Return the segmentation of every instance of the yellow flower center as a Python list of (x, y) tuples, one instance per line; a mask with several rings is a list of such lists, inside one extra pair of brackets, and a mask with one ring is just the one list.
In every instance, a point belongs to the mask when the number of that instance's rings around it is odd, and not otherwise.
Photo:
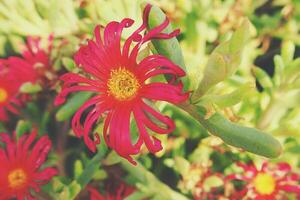
[(5, 89), (4, 89), (0, 87), (0, 103), (2, 103), (6, 101), (8, 96), (8, 95)]
[(110, 78), (107, 83), (108, 89), (109, 89), (108, 93), (112, 95), (118, 100), (122, 101), (129, 100), (136, 96), (137, 92), (140, 87), (139, 81), (133, 73), (123, 68), (119, 68), (111, 71)]
[(17, 168), (19, 169), (12, 170), (8, 175), (8, 179), (9, 187), (12, 188), (17, 189), (23, 187), (27, 180), (27, 176), (23, 169)]
[(276, 182), (274, 178), (270, 175), (266, 173), (258, 173), (254, 179), (253, 183), (255, 188), (257, 192), (263, 195), (269, 195), (273, 193), (274, 191), (276, 186)]

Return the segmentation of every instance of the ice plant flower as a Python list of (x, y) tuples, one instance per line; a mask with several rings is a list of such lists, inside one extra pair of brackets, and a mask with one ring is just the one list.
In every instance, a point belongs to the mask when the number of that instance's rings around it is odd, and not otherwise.
[(300, 174), (293, 173), (289, 164), (285, 163), (279, 163), (275, 164), (264, 162), (261, 169), (257, 169), (255, 165), (251, 163), (247, 165), (240, 162), (236, 164), (244, 170), (241, 174), (233, 174), (226, 177), (226, 180), (240, 180), (245, 182), (244, 190), (238, 192), (248, 199), (265, 200), (283, 199), (287, 199), (287, 193), (295, 193), (295, 195), (300, 195)]
[(45, 184), (50, 181), (53, 176), (57, 174), (57, 170), (51, 167), (46, 167), (41, 169), (42, 164), (46, 161), (47, 156), (51, 148), (51, 142), (48, 137), (49, 136), (44, 136), (41, 138), (33, 145), (35, 139), (37, 134), (37, 130), (33, 130), (31, 134), (21, 136), (18, 141), (12, 140), (8, 134), (4, 133), (0, 133), (0, 142), (5, 143), (5, 148), (1, 148), (0, 151), (1, 168), (0, 169), (0, 199), (3, 200), (15, 198), (18, 199), (32, 199), (32, 191), (39, 192), (40, 186)]
[(8, 64), (12, 71), (15, 71), (17, 75), (16, 75), (18, 79), (24, 82), (29, 82), (33, 84), (47, 85), (53, 78), (54, 75), (52, 71), (52, 66), (50, 58), (50, 54), (52, 50), (53, 36), (54, 35), (50, 35), (48, 41), (48, 48), (44, 50), (41, 46), (41, 38), (28, 36), (27, 39), (26, 48), (22, 52), (22, 56), (20, 57), (12, 56), (7, 59)]
[(7, 111), (9, 111), (16, 114), (19, 114), (18, 108), (22, 103), (21, 99), (19, 99), (16, 97), (18, 93), (20, 85), (22, 84), (22, 82), (14, 77), (15, 73), (14, 75), (7, 66), (6, 60), (0, 60), (0, 121), (7, 121), (8, 119), (8, 115)]
[(193, 196), (193, 200), (212, 199), (216, 199), (218, 198), (220, 193), (219, 190), (223, 184), (223, 175), (217, 172), (213, 172), (211, 169), (211, 165), (202, 163), (203, 164), (193, 163), (187, 168), (187, 169), (183, 171), (182, 175), (182, 179), (178, 182), (178, 187), (182, 192), (186, 193), (190, 192)]
[[(159, 152), (162, 148), (161, 142), (154, 136), (148, 134), (148, 129), (160, 134), (167, 134), (173, 131), (175, 127), (174, 122), (168, 117), (163, 115), (150, 106), (152, 100), (164, 101), (175, 104), (185, 101), (188, 97), (188, 93), (184, 93), (182, 89), (182, 83), (175, 84), (175, 80), (179, 77), (185, 76), (185, 72), (179, 67), (165, 57), (158, 55), (151, 55), (145, 58), (141, 62), (137, 62), (137, 56), (142, 45), (153, 39), (165, 39), (174, 37), (180, 32), (177, 30), (169, 34), (161, 32), (169, 25), (168, 18), (160, 25), (142, 35), (146, 28), (151, 5), (147, 5), (144, 10), (143, 15), (143, 24), (127, 38), (123, 45), (121, 45), (121, 36), (123, 29), (131, 26), (135, 22), (127, 17), (120, 22), (112, 21), (104, 29), (103, 41), (100, 33), (100, 26), (97, 26), (94, 31), (95, 40), (89, 40), (87, 44), (80, 47), (75, 56), (75, 61), (80, 68), (86, 73), (86, 77), (73, 73), (67, 73), (60, 78), (64, 81), (62, 90), (56, 99), (56, 105), (64, 103), (68, 94), (72, 92), (87, 91), (96, 93), (96, 95), (83, 104), (81, 108), (76, 112), (72, 120), (72, 127), (75, 133), (79, 137), (83, 137), (86, 144), (91, 151), (96, 152), (96, 143), (99, 143), (99, 135), (95, 133), (96, 139), (92, 140), (89, 135), (92, 128), (97, 122), (101, 116), (105, 116), (103, 135), (108, 146), (115, 150), (118, 154), (127, 159), (132, 163), (136, 164), (130, 155), (135, 155), (139, 153), (142, 144), (144, 143), (151, 153)], [(173, 78), (173, 84), (160, 82), (149, 82), (150, 77), (164, 74), (170, 74)], [(133, 142), (130, 126), (134, 119), (140, 132), (137, 140)], [(84, 111), (88, 111), (85, 120), (82, 119)]]
[(104, 195), (100, 194), (97, 190), (91, 187), (88, 187), (88, 189), (90, 193), (90, 200), (122, 200), (124, 199), (134, 192), (135, 188), (124, 183), (120, 183), (118, 187), (116, 188), (107, 188), (106, 193), (106, 195)]

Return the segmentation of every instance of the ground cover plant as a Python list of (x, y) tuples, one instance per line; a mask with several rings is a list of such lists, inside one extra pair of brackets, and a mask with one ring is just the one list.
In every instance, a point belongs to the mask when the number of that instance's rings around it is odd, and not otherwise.
[(227, 200), (244, 199), (271, 200), (300, 199), (300, 32), (300, 2), (293, 0), (252, 1), (248, 0), (151, 0), (147, 1), (137, 0), (49, 0), (1, 0), (0, 8), (0, 200), (18, 199), (32, 199), (151, 200)]

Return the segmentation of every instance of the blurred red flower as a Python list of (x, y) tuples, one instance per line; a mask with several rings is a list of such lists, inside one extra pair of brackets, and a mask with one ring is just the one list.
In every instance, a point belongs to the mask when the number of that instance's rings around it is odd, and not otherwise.
[(42, 48), (41, 43), (41, 38), (37, 37), (30, 37), (32, 36), (27, 37), (27, 41), (26, 46), (22, 53), (22, 57), (10, 56), (7, 60), (10, 68), (15, 74), (16, 78), (24, 82), (30, 82), (34, 84), (38, 83), (42, 85), (47, 85), (49, 80), (53, 79), (54, 73), (52, 73), (52, 66), (50, 56), (52, 49), (53, 39), (53, 35), (50, 35), (48, 39), (48, 45), (47, 49)]
[(7, 121), (8, 119), (8, 115), (7, 111), (9, 111), (16, 114), (19, 114), (18, 107), (21, 106), (22, 102), (22, 100), (21, 102), (22, 97), (18, 98), (16, 98), (17, 94), (18, 94), (19, 88), (22, 83), (22, 81), (18, 79), (15, 78), (14, 74), (7, 65), (7, 61), (5, 60), (0, 60), (0, 121)]
[(34, 190), (35, 192), (39, 192), (40, 186), (45, 184), (49, 182), (51, 178), (57, 174), (57, 170), (51, 167), (45, 167), (41, 169), (42, 164), (46, 161), (47, 156), (51, 148), (51, 142), (47, 136), (42, 137), (33, 145), (35, 139), (37, 134), (36, 129), (29, 135), (24, 135), (20, 137), (18, 141), (12, 140), (8, 134), (4, 133), (0, 133), (0, 142), (2, 142), (6, 145), (5, 149), (1, 148), (0, 151), (1, 168), (0, 169), (0, 199), (9, 199), (13, 198), (22, 199), (29, 199), (33, 198), (30, 190)]
[(134, 192), (135, 188), (124, 183), (120, 183), (117, 188), (107, 188), (105, 196), (101, 194), (95, 189), (91, 187), (87, 187), (90, 192), (90, 200), (122, 200), (124, 199)]
[(300, 187), (299, 183), (300, 179), (300, 175), (292, 172), (289, 163), (279, 163), (275, 164), (264, 162), (261, 169), (257, 169), (253, 162), (247, 165), (239, 162), (236, 164), (244, 170), (241, 174), (233, 174), (226, 177), (227, 181), (235, 180), (239, 180), (244, 181), (246, 185), (236, 195), (236, 197), (240, 196), (248, 197), (245, 199), (265, 200), (284, 199), (288, 199), (288, 194), (293, 193), (299, 196), (300, 192)]
[[(88, 100), (76, 113), (72, 120), (72, 127), (76, 135), (79, 137), (83, 136), (85, 143), (91, 151), (96, 152), (96, 146), (99, 142), (99, 135), (95, 133), (96, 141), (93, 141), (89, 136), (89, 132), (101, 116), (106, 115), (104, 125), (103, 135), (108, 146), (115, 150), (118, 154), (127, 159), (135, 165), (137, 163), (130, 157), (139, 153), (142, 144), (144, 143), (151, 153), (159, 152), (162, 148), (161, 142), (155, 137), (148, 134), (147, 128), (157, 133), (163, 134), (167, 134), (173, 131), (175, 127), (174, 122), (168, 117), (163, 115), (149, 106), (150, 100), (164, 101), (176, 104), (184, 101), (188, 99), (189, 94), (182, 91), (182, 83), (175, 84), (158, 82), (148, 83), (149, 78), (163, 74), (169, 74), (174, 77), (172, 81), (173, 83), (177, 77), (185, 76), (185, 72), (179, 67), (166, 58), (160, 55), (151, 55), (143, 59), (141, 62), (137, 63), (137, 56), (142, 45), (153, 39), (165, 39), (174, 37), (180, 32), (177, 30), (169, 34), (161, 32), (169, 25), (168, 18), (160, 25), (142, 35), (141, 32), (146, 30), (148, 18), (151, 6), (147, 5), (144, 10), (143, 17), (143, 24), (128, 37), (121, 48), (121, 36), (123, 29), (131, 26), (135, 22), (131, 19), (127, 18), (123, 19), (120, 23), (115, 21), (109, 23), (104, 30), (104, 42), (101, 38), (100, 26), (97, 26), (94, 31), (95, 41), (89, 40), (87, 45), (83, 45), (75, 55), (75, 61), (82, 69), (86, 73), (86, 77), (81, 76), (73, 73), (67, 73), (60, 78), (65, 82), (61, 92), (56, 99), (56, 105), (64, 103), (68, 94), (72, 92), (84, 91), (95, 92), (97, 95)], [(131, 119), (135, 119), (139, 132), (138, 138), (133, 145), (132, 138), (130, 130), (131, 123)], [(82, 121), (83, 112), (88, 110), (88, 113), (84, 121)], [(130, 50), (131, 44), (136, 43), (134, 47)]]

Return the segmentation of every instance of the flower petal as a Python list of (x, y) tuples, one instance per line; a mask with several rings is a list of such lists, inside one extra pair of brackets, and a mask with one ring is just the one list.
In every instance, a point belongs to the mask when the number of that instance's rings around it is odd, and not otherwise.
[(154, 100), (164, 101), (176, 104), (180, 103), (187, 100), (189, 96), (189, 93), (183, 93), (182, 88), (182, 82), (177, 85), (173, 85), (165, 83), (149, 83), (151, 84), (144, 85), (140, 91), (140, 94), (142, 97)]

